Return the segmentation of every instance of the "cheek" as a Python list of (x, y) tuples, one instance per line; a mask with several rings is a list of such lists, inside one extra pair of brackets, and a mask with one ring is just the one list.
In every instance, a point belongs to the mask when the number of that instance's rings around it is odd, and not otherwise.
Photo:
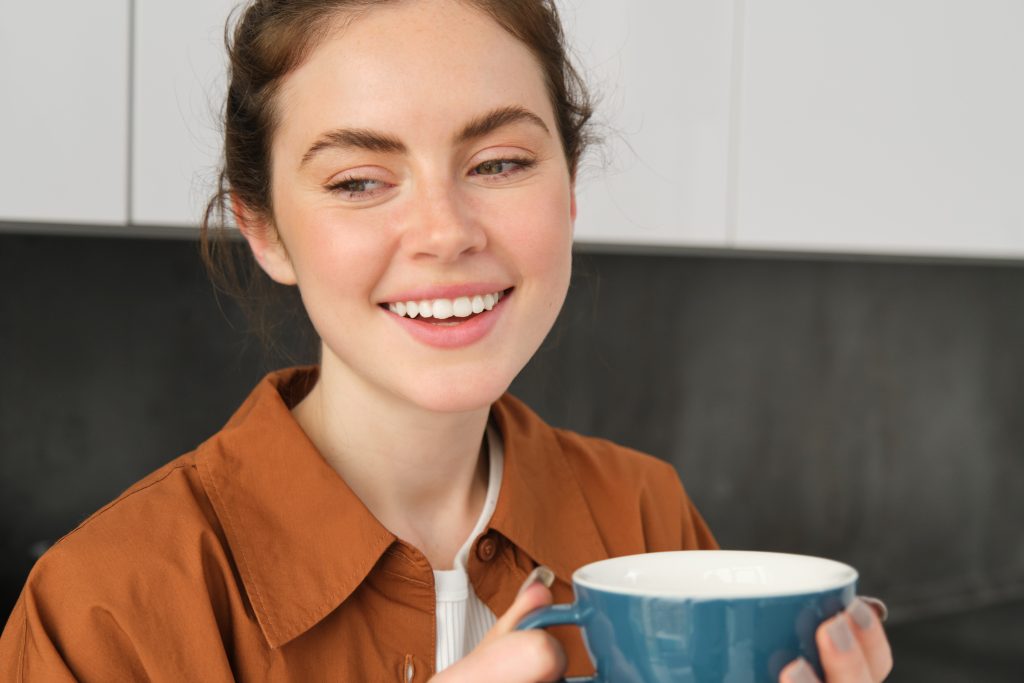
[(544, 282), (547, 286), (561, 289), (560, 283), (568, 283), (571, 266), (573, 223), (570, 213), (570, 202), (568, 193), (557, 192), (547, 196), (532, 204), (532, 208), (517, 225), (509, 228), (512, 232), (524, 271)]
[(336, 297), (348, 294), (365, 294), (368, 278), (379, 269), (380, 254), (386, 247), (380, 240), (380, 231), (363, 224), (349, 215), (345, 216), (318, 190), (308, 190), (296, 179), (290, 184), (275, 184), (273, 195), (275, 218), (297, 276), (299, 288), (304, 300), (313, 303), (329, 293)]
[[(365, 305), (371, 298), (373, 286), (387, 267), (388, 245), (381, 239), (379, 231), (340, 220), (329, 211), (306, 216), (302, 222), (298, 222), (289, 246), (298, 277), (299, 288), (308, 307), (340, 311), (346, 304)], [(322, 316), (329, 310), (320, 310)]]

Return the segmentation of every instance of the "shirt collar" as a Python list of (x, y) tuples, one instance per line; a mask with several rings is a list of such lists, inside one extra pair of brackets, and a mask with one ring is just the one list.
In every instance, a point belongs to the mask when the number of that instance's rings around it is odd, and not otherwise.
[[(195, 458), (205, 488), (222, 526), (256, 617), (270, 647), (279, 647), (313, 627), (353, 593), (397, 538), (382, 525), (321, 455), (292, 416), (290, 408), (310, 390), (318, 376), (316, 368), (296, 368), (270, 374), (261, 382), (220, 432), (200, 447)], [(608, 556), (577, 480), (555, 431), (519, 401), (506, 394), (491, 409), (504, 443), (504, 469), (498, 501), (490, 525), (541, 564), (545, 564), (566, 582), (578, 566)]]
[(312, 627), (345, 600), (365, 578), (385, 550), (397, 539), (383, 527), (321, 455), (292, 416), (289, 407), (308, 392), (317, 377), (316, 369), (300, 368), (268, 374), (219, 433), (200, 447), (196, 460), (202, 480), (223, 528), (257, 619), (270, 646), (277, 648)]
[(490, 526), (501, 533), (538, 563), (548, 566), (563, 581), (570, 582), (572, 573), (582, 565), (609, 557), (578, 479), (571, 466), (568, 455), (556, 430), (550, 427), (523, 403), (509, 394), (505, 394), (491, 409), (503, 438), (505, 451), (504, 475), (497, 505)]

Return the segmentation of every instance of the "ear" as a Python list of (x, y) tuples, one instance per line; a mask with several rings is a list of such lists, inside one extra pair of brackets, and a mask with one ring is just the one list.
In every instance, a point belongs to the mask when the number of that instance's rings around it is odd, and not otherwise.
[(237, 195), (232, 193), (231, 200), (234, 217), (241, 233), (248, 243), (258, 264), (271, 279), (283, 285), (295, 285), (297, 281), (293, 266), (284, 243), (280, 239), (278, 232), (271, 222), (249, 210), (242, 202)]

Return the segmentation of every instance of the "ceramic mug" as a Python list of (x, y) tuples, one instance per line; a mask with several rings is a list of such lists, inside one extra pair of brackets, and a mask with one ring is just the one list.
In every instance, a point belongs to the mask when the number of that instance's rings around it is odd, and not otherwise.
[(581, 627), (597, 676), (570, 680), (625, 683), (776, 683), (783, 667), (798, 656), (805, 657), (823, 679), (814, 633), (820, 624), (849, 605), (855, 597), (857, 572), (846, 564), (818, 557), (750, 551), (677, 551), (619, 557), (588, 564), (572, 574), (576, 602), (545, 607), (528, 614), (517, 628), (522, 629), (571, 624)]

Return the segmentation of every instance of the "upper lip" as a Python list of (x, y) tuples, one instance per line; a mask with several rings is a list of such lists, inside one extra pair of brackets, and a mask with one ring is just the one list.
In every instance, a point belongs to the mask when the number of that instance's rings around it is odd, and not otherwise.
[(464, 297), (480, 296), (502, 292), (510, 288), (510, 285), (498, 283), (478, 282), (469, 283), (429, 286), (406, 290), (383, 299), (380, 303), (384, 304), (402, 302), (441, 299), (453, 299)]

